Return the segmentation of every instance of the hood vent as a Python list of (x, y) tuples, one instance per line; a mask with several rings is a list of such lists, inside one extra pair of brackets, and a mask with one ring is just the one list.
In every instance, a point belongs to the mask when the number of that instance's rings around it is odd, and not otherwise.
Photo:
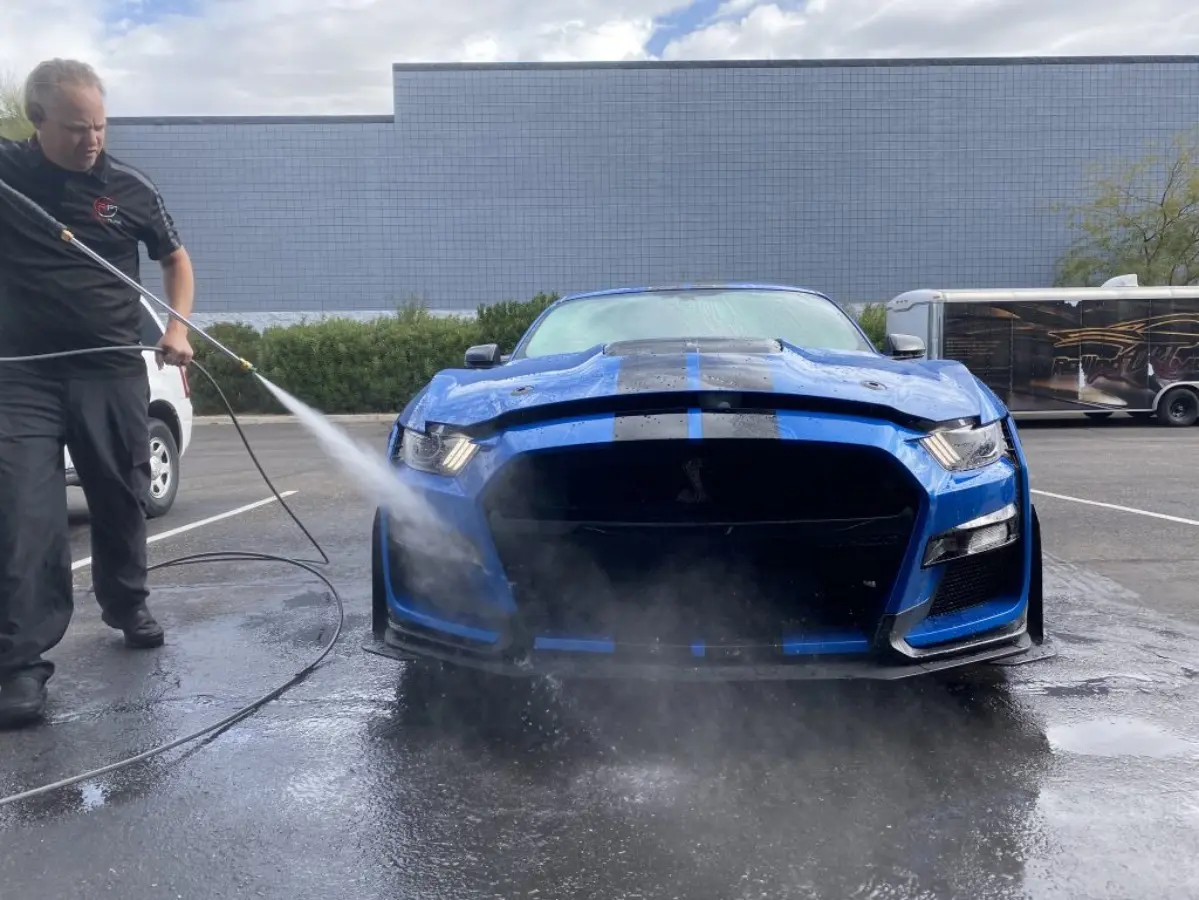
[(781, 341), (774, 339), (730, 338), (701, 338), (697, 339), (657, 339), (618, 341), (607, 344), (604, 349), (605, 355), (614, 356), (674, 355), (694, 352), (714, 354), (758, 354), (763, 355), (780, 353), (782, 349)]

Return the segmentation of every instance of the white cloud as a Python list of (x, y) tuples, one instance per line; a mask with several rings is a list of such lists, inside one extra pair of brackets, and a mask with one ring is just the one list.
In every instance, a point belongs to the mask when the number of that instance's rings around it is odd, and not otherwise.
[(757, 5), (757, 0), (726, 0), (720, 6), (712, 18), (719, 19), (740, 14), (750, 10)]
[(96, 50), (103, 39), (104, 29), (99, 0), (0, 0), (0, 69), (20, 77), (39, 59), (56, 56), (96, 58)]
[[(689, 6), (688, 0), (436, 0), (427, 6), (423, 0), (193, 0), (194, 15), (144, 21), (156, 0), (0, 0), (0, 67), (22, 75), (37, 60), (51, 56), (75, 56), (93, 61), (109, 81), (112, 115), (169, 114), (389, 113), (391, 109), (390, 64), (414, 61), (601, 60), (646, 58), (655, 18)], [(1191, 53), (1199, 43), (1199, 11), (1190, 0), (1110, 0), (1103, 4), (1073, 0), (726, 0), (697, 30), (668, 44), (663, 58), (787, 58), (1138, 53)]]
[(130, 20), (130, 5), (113, 0), (0, 0), (0, 67), (23, 73), (42, 57), (69, 55), (92, 61), (109, 82), (111, 115), (168, 114), (390, 113), (391, 109), (391, 66), (392, 62), (643, 59), (655, 17), (687, 4), (685, 0), (433, 0), (198, 0), (194, 16), (168, 16), (145, 25)]
[(661, 55), (669, 59), (764, 58), (849, 58), (954, 56), (1191, 54), (1199, 44), (1199, 10), (1191, 0), (1107, 0), (1103, 3), (1076, 0), (816, 0), (797, 7), (795, 3), (764, 2), (736, 20), (717, 21), (672, 42)]

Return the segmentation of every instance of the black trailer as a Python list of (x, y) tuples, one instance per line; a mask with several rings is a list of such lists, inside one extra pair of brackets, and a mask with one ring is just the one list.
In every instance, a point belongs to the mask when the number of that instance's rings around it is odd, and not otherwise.
[(1107, 417), (1119, 411), (1174, 426), (1189, 426), (1199, 420), (1199, 287), (1130, 286), (1123, 278), (1097, 288), (914, 290), (899, 295), (887, 303), (887, 332), (913, 335), (924, 340), (929, 358), (955, 359), (965, 364), (1018, 415), (1054, 417), (1073, 415)]

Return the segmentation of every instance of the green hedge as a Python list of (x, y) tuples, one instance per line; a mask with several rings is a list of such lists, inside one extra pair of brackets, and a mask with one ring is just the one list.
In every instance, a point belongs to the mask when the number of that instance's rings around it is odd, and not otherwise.
[(867, 336), (879, 350), (883, 349), (886, 332), (886, 307), (881, 304), (870, 304), (865, 306), (858, 312), (857, 317), (858, 322)]
[[(528, 301), (514, 301), (479, 307), (476, 318), (436, 317), (419, 308), (404, 308), (394, 316), (362, 321), (336, 318), (268, 328), (261, 334), (247, 324), (219, 323), (206, 330), (210, 335), (256, 366), (266, 376), (317, 409), (329, 413), (398, 412), (425, 382), (440, 369), (462, 366), (464, 350), (475, 344), (496, 343), (509, 353), (532, 322), (558, 295), (540, 294)], [(283, 411), (261, 386), (212, 345), (198, 337), (193, 340), (197, 361), (212, 373), (236, 412), (242, 413)], [(199, 372), (190, 379), (195, 410), (200, 416), (226, 412), (212, 385)], [(885, 314), (880, 318), (881, 307), (866, 307), (858, 319), (875, 344), (881, 343)]]
[[(265, 375), (316, 408), (328, 413), (386, 412), (399, 411), (425, 382), (440, 369), (462, 365), (465, 349), (475, 344), (495, 342), (509, 352), (537, 315), (558, 297), (553, 294), (540, 294), (528, 301), (479, 306), (476, 318), (437, 317), (422, 308), (406, 307), (393, 316), (364, 321), (335, 318), (267, 328), (261, 334), (249, 325), (218, 323), (206, 330), (213, 337), (255, 366)], [(234, 362), (202, 338), (193, 339), (197, 361), (215, 377), (236, 412), (282, 412), (275, 400)], [(219, 414), (225, 411), (216, 391), (201, 373), (191, 379), (195, 412), (200, 415)]]

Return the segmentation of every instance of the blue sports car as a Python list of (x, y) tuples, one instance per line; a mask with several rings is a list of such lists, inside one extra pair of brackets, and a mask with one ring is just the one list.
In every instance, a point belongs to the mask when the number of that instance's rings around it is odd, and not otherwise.
[(983, 663), (1024, 661), (1048, 654), (1043, 638), (1040, 534), (1018, 432), (1001, 401), (959, 362), (926, 360), (920, 339), (891, 334), (880, 353), (852, 318), (822, 293), (787, 286), (738, 284), (610, 290), (571, 296), (550, 304), (507, 356), (495, 344), (469, 348), (463, 368), (438, 372), (400, 414), (389, 439), (389, 459), (412, 501), (377, 511), (373, 531), (373, 630), (365, 649), (398, 659), (420, 657), (497, 673), (731, 679), (894, 678)]

